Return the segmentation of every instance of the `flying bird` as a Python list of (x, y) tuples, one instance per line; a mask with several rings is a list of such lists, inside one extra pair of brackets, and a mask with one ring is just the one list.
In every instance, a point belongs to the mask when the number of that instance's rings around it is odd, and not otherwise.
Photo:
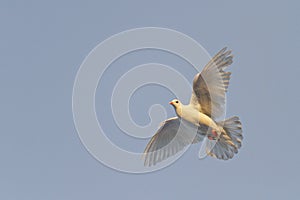
[(222, 121), (216, 121), (225, 114), (225, 97), (228, 87), (231, 73), (224, 70), (233, 63), (233, 57), (230, 50), (225, 47), (221, 50), (207, 63), (202, 72), (195, 75), (193, 82), (193, 89), (188, 106), (183, 104), (177, 98), (169, 102), (174, 108), (177, 116), (164, 121), (146, 146), (143, 156), (145, 166), (152, 166), (162, 161), (184, 149), (187, 145), (199, 143), (203, 140), (206, 154), (219, 159), (226, 160), (230, 159), (237, 153), (243, 139), (242, 130), (242, 126), (239, 117), (235, 116)]

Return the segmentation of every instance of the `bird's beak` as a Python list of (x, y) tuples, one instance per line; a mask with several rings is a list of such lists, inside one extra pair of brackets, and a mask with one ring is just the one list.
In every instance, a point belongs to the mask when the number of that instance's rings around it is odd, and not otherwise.
[(168, 103), (171, 105), (173, 105), (173, 102), (171, 101)]

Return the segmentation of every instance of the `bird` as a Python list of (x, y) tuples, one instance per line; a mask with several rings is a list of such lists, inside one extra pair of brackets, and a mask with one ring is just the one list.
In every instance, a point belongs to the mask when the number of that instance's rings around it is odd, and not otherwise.
[(143, 153), (144, 166), (153, 166), (162, 161), (165, 160), (181, 151), (187, 146), (191, 144), (196, 144), (200, 142), (205, 142), (205, 148), (206, 154), (212, 157), (223, 160), (231, 159), (237, 153), (241, 146), (243, 138), (242, 129), (242, 125), (239, 117), (234, 116), (224, 120), (216, 121), (223, 116), (225, 112), (225, 100), (231, 74), (231, 72), (224, 70), (233, 63), (233, 57), (232, 52), (225, 47), (213, 56), (200, 73), (196, 74), (193, 80), (192, 94), (188, 105), (183, 105), (179, 99), (174, 99), (168, 103), (174, 108), (177, 116), (168, 119), (163, 122), (148, 143)]

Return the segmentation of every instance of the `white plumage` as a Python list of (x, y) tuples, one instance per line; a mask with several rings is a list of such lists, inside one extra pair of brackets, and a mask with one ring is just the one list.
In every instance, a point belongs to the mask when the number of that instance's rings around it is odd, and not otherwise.
[(232, 58), (231, 51), (226, 51), (225, 47), (211, 59), (201, 72), (194, 77), (193, 84), (193, 89), (189, 105), (184, 105), (177, 99), (172, 100), (170, 103), (175, 109), (177, 116), (164, 121), (156, 133), (151, 139), (144, 152), (145, 166), (151, 166), (175, 154), (191, 143), (197, 143), (203, 140), (204, 136), (208, 138), (205, 142), (206, 153), (210, 156), (225, 160), (232, 158), (238, 151), (241, 146), (241, 142), (243, 138), (242, 133), (242, 127), (238, 117), (232, 117), (224, 121), (217, 122), (216, 120), (224, 115), (225, 109), (225, 97), (229, 82), (231, 73), (224, 70), (232, 63)]

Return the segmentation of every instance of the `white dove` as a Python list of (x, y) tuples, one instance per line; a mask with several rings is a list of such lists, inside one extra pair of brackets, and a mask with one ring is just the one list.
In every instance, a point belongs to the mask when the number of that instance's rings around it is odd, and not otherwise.
[(229, 118), (224, 121), (216, 122), (215, 120), (224, 115), (225, 109), (225, 94), (227, 90), (231, 73), (223, 71), (233, 62), (231, 52), (226, 50), (228, 48), (224, 48), (211, 59), (201, 72), (194, 77), (193, 84), (193, 89), (189, 105), (184, 105), (177, 99), (172, 100), (170, 103), (175, 109), (177, 117), (172, 118), (165, 120), (147, 145), (143, 154), (145, 166), (151, 166), (171, 156), (184, 149), (187, 145), (200, 142), (206, 137), (209, 138), (205, 141), (206, 153), (210, 156), (225, 160), (232, 158), (238, 151), (241, 146), (241, 142), (243, 138), (242, 133), (242, 127), (238, 117), (233, 117)]

